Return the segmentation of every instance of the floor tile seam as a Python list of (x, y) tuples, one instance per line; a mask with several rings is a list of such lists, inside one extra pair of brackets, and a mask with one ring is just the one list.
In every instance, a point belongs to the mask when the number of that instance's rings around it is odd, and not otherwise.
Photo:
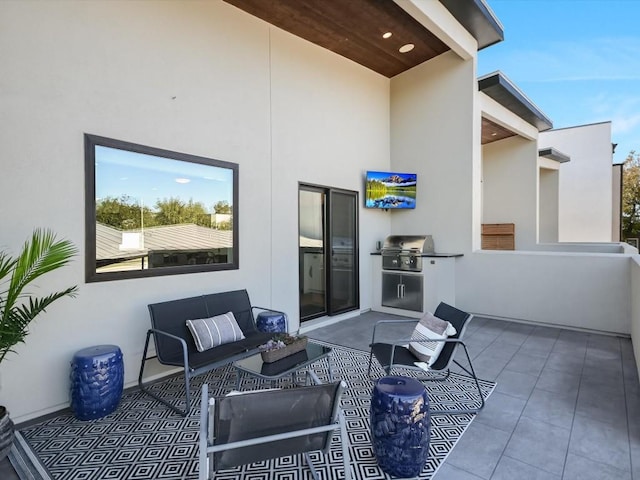
[(571, 435), (571, 428), (569, 427), (563, 427), (555, 424), (548, 421), (539, 419), (540, 418), (535, 418), (525, 414), (524, 411), (527, 408), (523, 409), (523, 413), (521, 414), (520, 418), (524, 418), (540, 423), (542, 423), (548, 426), (558, 428), (565, 430), (567, 430)]
[(549, 470), (536, 465), (534, 465), (521, 459), (519, 459), (507, 454), (504, 454), (503, 456), (526, 465), (541, 471), (555, 476), (561, 479), (563, 475), (559, 475)]
[(586, 349), (585, 350), (583, 356), (579, 382), (578, 381), (577, 391), (578, 393), (574, 401), (573, 416), (570, 429), (569, 437), (569, 441), (567, 445), (567, 449), (565, 453), (565, 458), (563, 464), (562, 474), (561, 477), (564, 478), (564, 474), (566, 470), (568, 459), (571, 442), (572, 437), (577, 413), (576, 414), (580, 389), (582, 385), (585, 367)]
[(493, 340), (483, 347), (481, 351), (476, 355), (475, 354), (474, 359), (478, 357), (478, 356), (486, 351), (490, 346), (494, 344), (499, 336), (498, 334)]
[(606, 468), (607, 469), (614, 469), (621, 472), (625, 473), (629, 473), (633, 479), (633, 475), (632, 470), (627, 470), (621, 469), (615, 466), (601, 462), (592, 458), (588, 457), (585, 456), (575, 452), (568, 452), (575, 456), (583, 459), (588, 460), (591, 462), (596, 463)]
[(627, 433), (627, 437), (629, 457), (629, 465), (631, 477), (633, 478), (633, 459), (632, 452), (631, 429), (632, 427), (629, 412), (630, 412), (628, 403), (629, 401), (627, 394), (627, 385), (625, 379), (625, 363), (623, 357), (621, 340), (618, 336), (618, 343), (622, 365), (622, 372), (623, 380), (622, 385), (624, 396), (624, 400), (626, 419)]
[[(562, 471), (559, 478), (564, 478), (564, 473), (566, 466), (573, 427), (573, 424), (575, 420), (575, 412), (577, 404), (578, 395), (576, 395), (576, 399), (574, 400), (573, 411), (571, 426), (568, 430), (569, 436), (562, 466)], [(527, 400), (527, 403), (523, 409), (518, 419), (517, 425), (523, 417), (528, 418), (524, 413), (526, 406), (531, 398), (540, 380), (542, 372), (546, 367), (549, 360), (549, 356), (547, 356), (543, 366), (538, 375), (535, 383)], [(584, 370), (584, 358), (586, 355), (586, 350), (585, 348), (580, 375), (580, 384), (582, 381), (582, 377)], [(554, 341), (549, 355), (553, 352), (559, 340), (559, 334)], [(536, 419), (536, 421), (561, 428), (555, 425)], [(579, 385), (578, 390), (579, 392)]]
[[(511, 356), (510, 355), (502, 368), (501, 368), (499, 372), (496, 376), (496, 379), (507, 369), (507, 365), (512, 361), (515, 356), (520, 350), (523, 346), (521, 344), (514, 352)], [(500, 337), (498, 337), (489, 345), (492, 345)], [(520, 373), (522, 372), (518, 372), (516, 373)], [(512, 370), (507, 370), (510, 371)]]
[[(438, 472), (442, 466), (446, 464), (457, 469), (469, 474), (475, 477), (480, 478), (484, 480), (490, 480), (491, 478), (492, 477), (485, 478), (484, 476), (480, 475), (476, 472), (468, 470), (467, 469), (454, 464), (450, 462), (448, 458), (441, 464), (441, 465), (439, 469), (438, 468)], [(434, 480), (438, 480), (437, 471), (435, 477), (434, 475)]]
[[(519, 423), (523, 416), (523, 413), (533, 393), (533, 388), (526, 400), (523, 408), (519, 415), (514, 427), (510, 433), (508, 438), (503, 448), (498, 461), (494, 467), (491, 474), (490, 479), (494, 476), (497, 468), (503, 456), (508, 456), (506, 457), (512, 458), (505, 454), (506, 449), (511, 441)], [(515, 397), (507, 393), (501, 392), (505, 395), (511, 396), (513, 398), (523, 399), (520, 397)], [(506, 369), (506, 364), (498, 375), (498, 376)], [(536, 385), (539, 379), (539, 375), (536, 381)], [(515, 355), (520, 349), (519, 349), (513, 354)]]
[[(490, 479), (494, 474), (498, 464), (503, 455), (506, 448), (510, 441), (513, 434), (513, 431), (515, 431), (515, 427), (510, 433), (508, 432), (504, 432), (509, 434), (509, 437), (505, 443), (505, 444), (500, 454), (498, 461), (492, 470), (491, 473), (488, 478)], [(482, 353), (485, 351), (495, 343), (500, 336), (501, 334), (495, 337), (480, 353)], [(505, 367), (502, 367), (496, 376), (496, 379), (504, 370), (506, 366), (506, 364), (505, 363)], [(468, 473), (475, 474), (474, 472), (469, 472), (468, 470), (462, 469), (464, 471)], [(510, 361), (513, 357), (514, 354), (515, 356), (515, 351), (514, 353), (509, 360)], [(484, 423), (480, 422), (482, 425), (486, 425)], [(455, 466), (457, 467), (455, 468), (461, 468), (459, 467)], [(490, 428), (494, 428), (496, 427), (492, 427)], [(504, 328), (503, 331), (504, 333)]]
[[(540, 379), (540, 377), (547, 364), (549, 359), (549, 355), (547, 355), (544, 359), (544, 363), (542, 367), (537, 375), (535, 375), (536, 379), (536, 381), (532, 390), (533, 393), (533, 391), (538, 383)], [(519, 347), (514, 354), (514, 356), (519, 353), (522, 348), (522, 346)], [(556, 339), (553, 344), (551, 350), (556, 345), (557, 339)], [(531, 337), (532, 333), (530, 333), (525, 341), (527, 340)], [(531, 392), (528, 399), (526, 400), (528, 401), (532, 394)], [(506, 364), (505, 367), (506, 369)]]

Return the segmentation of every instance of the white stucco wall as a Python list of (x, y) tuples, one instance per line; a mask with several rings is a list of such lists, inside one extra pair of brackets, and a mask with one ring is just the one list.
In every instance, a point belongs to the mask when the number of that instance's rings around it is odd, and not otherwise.
[[(27, 340), (0, 368), (0, 403), (7, 406), (17, 422), (68, 406), (69, 362), (76, 350), (95, 344), (114, 343), (124, 350), (126, 385), (134, 383), (149, 322), (148, 303), (204, 293), (247, 288), (254, 304), (288, 310), (295, 329), (298, 321), (297, 229), (298, 181), (363, 191), (362, 172), (369, 168), (389, 168), (389, 80), (352, 62), (281, 31), (222, 2), (93, 2), (0, 2), (0, 124), (0, 155), (6, 175), (0, 177), (0, 201), (4, 226), (0, 245), (16, 251), (35, 226), (51, 227), (82, 250), (73, 265), (39, 282), (43, 291), (74, 284), (81, 286), (78, 298), (61, 300), (33, 324)], [(84, 284), (84, 163), (83, 136), (84, 132), (167, 149), (239, 163), (240, 270)], [(368, 254), (376, 239), (388, 234), (389, 220), (363, 211), (361, 276), (368, 282), (371, 274)], [(361, 307), (370, 306), (370, 290), (362, 288)], [(26, 395), (35, 385), (44, 394)]]
[(539, 211), (538, 242), (558, 242), (558, 213), (559, 207), (558, 203), (559, 191), (559, 173), (558, 169), (539, 168)]
[[(364, 208), (364, 172), (368, 169), (389, 168), (389, 80), (356, 64), (280, 30), (273, 28), (271, 32), (272, 104), (271, 118), (272, 138), (272, 203), (271, 220), (273, 224), (272, 273), (273, 303), (295, 313), (299, 306), (297, 282), (281, 282), (285, 278), (298, 279), (298, 256), (293, 254), (298, 248), (298, 225), (297, 208), (298, 182), (334, 187), (360, 192), (359, 205), (361, 215), (367, 214)], [(381, 216), (367, 216), (366, 221), (361, 220), (360, 276), (362, 284), (360, 302), (362, 308), (371, 308), (371, 290), (366, 287), (371, 274), (370, 253), (376, 245), (370, 238), (384, 237), (388, 230), (388, 222)]]
[(391, 84), (391, 161), (394, 169), (418, 174), (416, 209), (407, 211), (380, 212), (381, 215), (390, 215), (392, 232), (396, 234), (432, 234), (437, 252), (459, 252), (469, 249), (471, 244), (473, 193), (473, 165), (478, 159), (474, 155), (474, 97), (476, 86), (474, 61), (464, 61), (453, 53), (449, 52), (393, 78)]
[(462, 276), (459, 271), (456, 281), (458, 307), (481, 315), (503, 317), (553, 325), (624, 334), (631, 334), (631, 291), (629, 287), (631, 279), (630, 255), (618, 254), (602, 254), (502, 251), (485, 251), (469, 254)]
[(621, 241), (621, 225), (622, 203), (622, 182), (623, 168), (622, 164), (618, 164), (612, 166), (612, 233), (611, 231), (612, 241)]
[(482, 149), (482, 176), (483, 208), (482, 223), (492, 224), (497, 223), (515, 223), (515, 250), (528, 249), (537, 242), (537, 212), (538, 186), (537, 147), (536, 142), (519, 136), (515, 136), (484, 145)]
[(547, 131), (540, 134), (539, 148), (552, 147), (570, 156), (572, 160), (560, 166), (559, 189), (559, 242), (591, 242), (612, 241), (612, 196), (612, 164), (611, 121), (594, 124)]

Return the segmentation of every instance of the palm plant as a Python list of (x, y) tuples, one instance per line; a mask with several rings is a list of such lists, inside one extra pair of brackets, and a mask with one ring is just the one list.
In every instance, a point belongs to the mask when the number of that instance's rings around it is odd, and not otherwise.
[(29, 323), (55, 301), (64, 296), (74, 297), (77, 292), (77, 285), (43, 297), (36, 297), (25, 291), (26, 287), (39, 277), (45, 274), (68, 264), (77, 251), (74, 245), (68, 240), (57, 240), (55, 236), (50, 230), (36, 229), (32, 234), (31, 238), (25, 242), (18, 257), (13, 257), (5, 252), (0, 252), (0, 364), (8, 353), (13, 352), (13, 347), (18, 343), (23, 343), (28, 332)]

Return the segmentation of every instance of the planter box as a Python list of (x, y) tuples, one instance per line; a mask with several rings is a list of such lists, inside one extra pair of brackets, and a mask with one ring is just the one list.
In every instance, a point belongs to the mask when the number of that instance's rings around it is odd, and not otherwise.
[(296, 341), (282, 348), (265, 351), (261, 352), (262, 360), (266, 363), (270, 363), (274, 362), (305, 349), (307, 345), (308, 339), (307, 337), (299, 337)]

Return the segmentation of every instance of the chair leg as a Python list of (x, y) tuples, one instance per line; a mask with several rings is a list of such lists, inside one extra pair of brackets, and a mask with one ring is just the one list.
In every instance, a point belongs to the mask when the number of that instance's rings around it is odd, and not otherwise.
[(371, 377), (371, 370), (373, 354), (372, 349), (370, 352), (368, 367), (367, 374), (370, 379)]
[(138, 385), (141, 391), (168, 407), (175, 412), (186, 418), (190, 411), (190, 394), (189, 381), (188, 366), (184, 368), (186, 396), (186, 409), (182, 410), (168, 402), (151, 391), (143, 381), (143, 376), (145, 364), (146, 364), (148, 348), (150, 340), (150, 337), (153, 332), (149, 331), (147, 333), (138, 380)]
[(315, 468), (308, 452), (304, 452), (303, 454), (303, 458), (304, 458), (311, 473), (313, 480), (319, 480), (319, 476), (317, 471)]
[(351, 468), (349, 452), (349, 441), (347, 432), (346, 427), (346, 423), (343, 411), (340, 411), (339, 415), (340, 433), (342, 447), (344, 475), (344, 480), (351, 480)]
[(454, 360), (454, 362), (469, 374), (474, 380), (481, 400), (481, 404), (478, 411), (484, 407), (485, 403), (479, 383), (478, 379), (469, 356), (468, 351), (466, 345), (463, 343), (461, 344), (464, 349), (468, 364), (471, 370), (470, 372), (458, 362)]
[[(430, 415), (445, 414), (463, 414), (467, 413), (472, 414), (478, 413), (485, 405), (485, 401), (481, 390), (479, 382), (469, 356), (465, 343), (460, 343), (464, 350), (470, 370), (470, 371), (458, 362), (459, 361), (453, 360), (453, 361), (468, 374), (470, 378), (473, 378), (480, 398), (480, 405), (477, 407), (465, 409), (453, 410), (438, 410), (430, 411)], [(450, 372), (447, 372), (447, 378)]]

